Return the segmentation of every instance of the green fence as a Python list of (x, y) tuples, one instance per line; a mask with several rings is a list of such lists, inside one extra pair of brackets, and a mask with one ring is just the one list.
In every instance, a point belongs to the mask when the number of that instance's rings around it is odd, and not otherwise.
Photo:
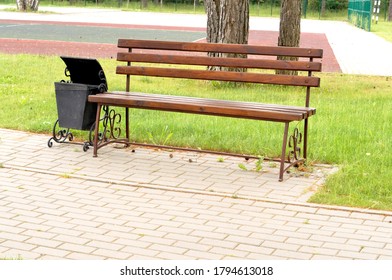
[(356, 26), (366, 30), (370, 31), (371, 28), (372, 4), (370, 0), (349, 0), (348, 13), (348, 17), (349, 21), (356, 25)]

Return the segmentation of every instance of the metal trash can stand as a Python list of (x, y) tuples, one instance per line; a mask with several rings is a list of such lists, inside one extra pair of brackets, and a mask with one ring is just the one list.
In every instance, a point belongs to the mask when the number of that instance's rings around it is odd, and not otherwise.
[[(72, 141), (73, 137), (71, 129), (91, 131), (94, 126), (97, 108), (95, 104), (88, 102), (88, 96), (100, 92), (107, 91), (107, 84), (104, 72), (98, 61), (94, 59), (70, 57), (60, 57), (66, 65), (65, 72), (65, 76), (71, 79), (67, 81), (54, 82), (55, 89), (58, 118), (53, 127), (53, 135), (48, 142), (48, 146), (52, 147), (54, 141), (58, 143), (63, 143), (67, 140)], [(89, 142), (84, 142), (84, 150), (88, 149)]]

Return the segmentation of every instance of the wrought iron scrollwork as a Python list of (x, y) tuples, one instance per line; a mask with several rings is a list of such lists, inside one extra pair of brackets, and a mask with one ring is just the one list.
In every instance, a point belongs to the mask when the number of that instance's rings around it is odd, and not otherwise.
[(299, 130), (298, 128), (295, 128), (292, 135), (290, 135), (289, 140), (288, 146), (290, 150), (289, 149), (288, 160), (289, 162), (296, 161), (298, 161), (301, 157), (301, 149), (300, 145), (302, 142), (302, 134)]
[[(53, 141), (57, 143), (67, 143), (72, 144), (83, 145), (83, 151), (87, 152), (88, 148), (93, 146), (93, 134), (95, 126), (95, 122), (91, 127), (89, 137), (89, 141), (83, 142), (82, 143), (78, 142), (72, 142), (74, 138), (73, 134), (71, 133), (69, 128), (60, 128), (59, 125), (59, 120), (57, 120), (54, 125), (53, 130), (53, 134), (51, 138), (49, 139), (47, 144), (50, 149), (53, 145)], [(102, 136), (98, 136), (100, 140), (102, 140)], [(99, 135), (102, 135), (102, 133), (99, 133)], [(70, 142), (65, 142), (68, 140)]]
[(53, 145), (53, 141), (57, 143), (64, 143), (66, 140), (73, 141), (73, 134), (71, 133), (69, 128), (67, 129), (63, 129), (58, 126), (59, 122), (59, 120), (57, 120), (54, 125), (53, 128), (53, 135), (48, 141), (48, 146), (50, 149)]
[(71, 74), (67, 66), (64, 71), (64, 75), (67, 77), (71, 77)]
[(109, 108), (110, 107), (106, 106), (102, 109), (105, 111), (105, 116), (103, 122), (103, 137), (105, 141), (108, 139), (119, 139), (120, 136), (122, 131), (120, 126), (122, 118), (120, 114), (118, 113), (113, 109), (109, 109)]
[[(98, 146), (104, 142), (108, 142), (110, 140), (115, 140), (120, 138), (122, 131), (120, 126), (122, 118), (120, 114), (115, 111), (114, 109), (110, 109), (109, 106), (103, 106), (104, 115), (99, 121), (102, 125), (103, 131), (98, 133)], [(84, 144), (83, 150), (85, 151), (90, 147), (88, 146), (93, 146), (94, 135), (96, 123), (90, 128), (89, 137), (89, 141)]]
[[(89, 141), (84, 143), (83, 150), (86, 151), (88, 150), (90, 146), (93, 146), (94, 135), (96, 123), (94, 123), (90, 129), (89, 136)], [(104, 133), (102, 132), (98, 132), (98, 144), (102, 143), (104, 140)], [(106, 118), (105, 117), (101, 119), (99, 120), (102, 121)]]

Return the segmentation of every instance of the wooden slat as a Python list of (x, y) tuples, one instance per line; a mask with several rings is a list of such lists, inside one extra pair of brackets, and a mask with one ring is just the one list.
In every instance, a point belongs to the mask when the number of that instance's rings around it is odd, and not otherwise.
[[(280, 122), (295, 121), (301, 120), (307, 117), (308, 115), (296, 109), (292, 111), (281, 111), (276, 108), (276, 110), (269, 108), (261, 108), (257, 109), (243, 107), (242, 102), (228, 101), (223, 101), (221, 100), (215, 104), (209, 100), (210, 103), (199, 102), (204, 99), (194, 99), (187, 97), (182, 100), (174, 100), (170, 98), (150, 98), (147, 96), (136, 95), (132, 94), (124, 95), (120, 94), (104, 93), (105, 94), (90, 95), (88, 98), (89, 102), (93, 102), (110, 105), (111, 106), (120, 106), (134, 108), (141, 108), (146, 109), (190, 113), (201, 114), (254, 119), (276, 121)], [(288, 110), (287, 105), (285, 110)]]
[(189, 65), (212, 66), (232, 67), (241, 68), (269, 69), (276, 70), (312, 71), (321, 71), (321, 62), (289, 61), (281, 60), (261, 59), (239, 58), (220, 58), (204, 56), (193, 56), (158, 54), (132, 53), (126, 53), (120, 52), (117, 56), (117, 61), (130, 62), (157, 63), (164, 64), (178, 64)]
[(207, 52), (228, 53), (247, 54), (260, 55), (283, 56), (303, 57), (312, 58), (322, 58), (323, 50), (321, 49), (286, 47), (260, 46), (252, 45), (230, 44), (204, 43), (186, 42), (161, 41), (152, 40), (151, 40), (118, 39), (118, 48), (125, 48), (149, 49), (162, 50), (184, 51), (195, 52)]
[(298, 112), (302, 114), (306, 114), (308, 116), (315, 114), (316, 109), (312, 108), (295, 106), (280, 105), (274, 104), (268, 104), (252, 102), (239, 101), (227, 100), (213, 99), (209, 99), (194, 97), (185, 96), (169, 95), (156, 94), (135, 92), (129, 92), (115, 91), (109, 93), (126, 97), (131, 94), (133, 98), (140, 98), (146, 100), (164, 100), (183, 104), (184, 103), (194, 104), (215, 105), (233, 107), (246, 109), (257, 110), (271, 110), (285, 112)]
[(181, 78), (224, 81), (241, 82), (263, 83), (268, 84), (286, 85), (297, 86), (301, 86), (318, 87), (320, 83), (320, 79), (317, 77), (302, 76), (269, 74), (241, 72), (217, 71), (198, 70), (188, 69), (159, 68), (155, 67), (131, 66), (117, 66), (116, 70), (116, 74), (149, 76), (162, 77)]
[(174, 95), (159, 94), (153, 93), (131, 92), (121, 91), (113, 91), (109, 94), (113, 94), (125, 96), (129, 95), (136, 96), (140, 96), (141, 98), (158, 99), (163, 99), (172, 100), (175, 102), (187, 102), (189, 99), (189, 102), (195, 103), (212, 104), (216, 104), (220, 102), (226, 106), (233, 102), (234, 106), (238, 107), (239, 106), (243, 106), (243, 108), (249, 108), (260, 109), (271, 108), (275, 110), (281, 110), (305, 112), (316, 110), (312, 108), (297, 106), (292, 106), (286, 105), (270, 104), (255, 102), (240, 101), (220, 99), (211, 99), (199, 97), (195, 97)]

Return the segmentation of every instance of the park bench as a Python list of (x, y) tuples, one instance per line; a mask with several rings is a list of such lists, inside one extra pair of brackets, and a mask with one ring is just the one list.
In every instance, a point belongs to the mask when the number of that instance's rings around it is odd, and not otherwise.
[[(309, 107), (311, 87), (319, 87), (321, 78), (312, 76), (312, 71), (321, 71), (321, 62), (313, 59), (321, 59), (323, 51), (319, 49), (231, 44), (216, 44), (208, 43), (123, 39), (119, 39), (117, 47), (121, 49), (117, 55), (117, 61), (126, 64), (117, 66), (116, 73), (126, 77), (125, 91), (106, 92), (88, 96), (89, 102), (97, 103), (96, 123), (103, 122), (104, 132), (99, 132), (99, 125), (95, 125), (93, 145), (95, 158), (99, 148), (114, 142), (129, 145), (129, 108), (147, 109), (248, 119), (276, 122), (284, 124), (281, 147), (281, 155), (277, 160), (280, 164), (279, 181), (283, 181), (283, 176), (289, 167), (296, 166), (305, 161), (307, 156), (308, 126), (308, 118), (316, 113), (316, 109)], [(211, 81), (269, 84), (274, 85), (304, 87), (304, 106), (295, 106), (224, 100), (135, 92), (131, 91), (131, 79), (132, 75), (172, 78), (197, 79)], [(119, 128), (112, 127), (122, 117), (110, 107), (125, 107), (125, 138), (120, 138)], [(303, 133), (296, 126), (293, 133), (289, 136), (289, 123), (303, 121)], [(296, 71), (301, 75), (290, 75), (276, 70)], [(222, 71), (211, 71), (206, 68), (206, 67), (223, 67)], [(239, 54), (243, 57), (226, 57), (229, 55), (210, 55), (211, 54)], [(102, 108), (105, 116), (101, 118)], [(290, 58), (299, 58), (295, 62)], [(238, 69), (247, 69), (247, 71), (238, 71)], [(261, 95), (269, 92), (260, 92)]]

